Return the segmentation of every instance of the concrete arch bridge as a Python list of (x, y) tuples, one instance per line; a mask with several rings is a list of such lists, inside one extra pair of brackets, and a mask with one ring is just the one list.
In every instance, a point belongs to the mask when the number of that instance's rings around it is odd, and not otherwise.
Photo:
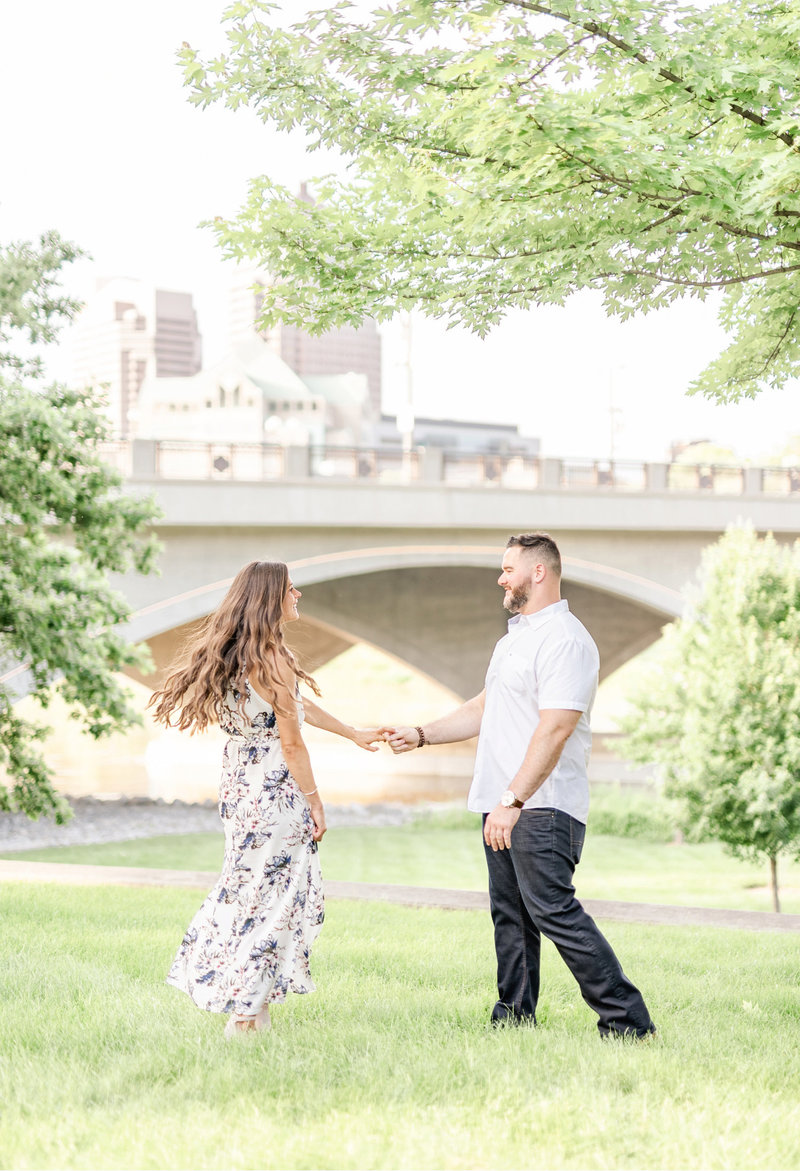
[(160, 577), (127, 577), (118, 582), (135, 611), (128, 634), (149, 644), (158, 670), (144, 681), (153, 687), (196, 622), (216, 608), (234, 574), (249, 560), (286, 560), (303, 595), (302, 620), (287, 629), (289, 640), (312, 671), (359, 640), (369, 643), (420, 670), (464, 698), (480, 690), (492, 646), (505, 630), (507, 617), (496, 582), (507, 537), (514, 532), (545, 528), (558, 540), (564, 559), (563, 594), (599, 644), (603, 677), (653, 642), (664, 626), (682, 612), (682, 588), (695, 576), (703, 551), (730, 523), (745, 519), (787, 541), (800, 537), (800, 504), (795, 497), (754, 491), (712, 495), (644, 487), (639, 491), (553, 484), (527, 489), (428, 482), (395, 483), (303, 476), (263, 481), (169, 480), (150, 475), (129, 480), (130, 491), (154, 492), (165, 514), (156, 529), (164, 545)]

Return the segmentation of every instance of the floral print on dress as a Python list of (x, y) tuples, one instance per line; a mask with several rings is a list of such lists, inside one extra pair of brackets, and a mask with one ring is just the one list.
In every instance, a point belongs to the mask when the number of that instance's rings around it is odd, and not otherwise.
[[(324, 919), (324, 899), (317, 844), (313, 839), (313, 824), (307, 803), (284, 762), (274, 710), (247, 685), (246, 692), (230, 691), (220, 724), (229, 737), (224, 749), (218, 806), (225, 831), (225, 852), (222, 875), (191, 922), (166, 980), (187, 993), (198, 1007), (213, 1012), (255, 1015), (267, 1004), (284, 1001), (288, 992), (303, 993), (315, 990), (309, 968), (310, 952)], [(302, 724), (302, 704), (298, 696), (298, 713)]]

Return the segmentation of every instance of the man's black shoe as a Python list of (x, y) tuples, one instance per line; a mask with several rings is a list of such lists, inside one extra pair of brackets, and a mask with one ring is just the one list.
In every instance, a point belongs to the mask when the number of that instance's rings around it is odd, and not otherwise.
[(655, 1025), (651, 1025), (650, 1028), (642, 1032), (638, 1032), (633, 1029), (629, 1029), (621, 1031), (612, 1029), (600, 1034), (602, 1040), (617, 1040), (637, 1042), (645, 1042), (654, 1041), (661, 1038)]
[(512, 1007), (502, 1004), (497, 1004), (492, 1011), (490, 1022), (492, 1028), (527, 1026), (535, 1027), (536, 1023), (535, 1017), (531, 1014), (520, 1013), (515, 1011)]

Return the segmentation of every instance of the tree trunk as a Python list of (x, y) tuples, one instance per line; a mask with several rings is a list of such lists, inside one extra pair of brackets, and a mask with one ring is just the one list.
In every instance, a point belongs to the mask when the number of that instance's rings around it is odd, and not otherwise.
[(779, 900), (777, 870), (777, 855), (773, 855), (769, 857), (770, 869), (770, 883), (772, 895), (773, 911), (779, 913), (781, 909)]

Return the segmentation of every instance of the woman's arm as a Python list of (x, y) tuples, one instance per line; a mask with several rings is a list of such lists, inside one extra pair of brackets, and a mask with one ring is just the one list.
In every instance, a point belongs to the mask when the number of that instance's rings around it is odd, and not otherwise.
[(369, 751), (377, 751), (376, 741), (383, 741), (385, 732), (389, 729), (377, 728), (357, 729), (350, 725), (345, 724), (333, 715), (325, 711), (312, 700), (304, 696), (303, 701), (304, 710), (307, 721), (313, 726), (341, 736), (352, 741), (359, 746)]
[[(315, 841), (320, 841), (326, 831), (324, 810), (314, 777), (307, 748), (303, 740), (297, 707), (296, 690), (296, 677), (288, 664), (274, 655), (268, 664), (269, 677), (261, 670), (255, 672), (251, 681), (258, 694), (273, 706), (275, 714), (284, 758), (291, 774), (306, 798), (314, 825), (313, 837)], [(269, 696), (270, 688), (274, 689), (274, 699)]]

